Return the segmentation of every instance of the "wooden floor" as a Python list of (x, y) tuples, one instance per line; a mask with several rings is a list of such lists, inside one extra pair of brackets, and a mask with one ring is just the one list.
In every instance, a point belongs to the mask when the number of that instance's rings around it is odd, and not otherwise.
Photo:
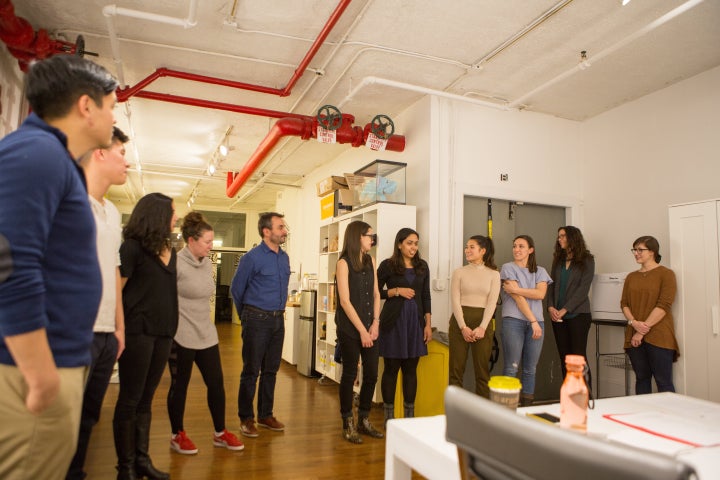
[[(219, 323), (218, 328), (226, 391), (226, 427), (239, 436), (246, 446), (240, 453), (214, 447), (212, 443), (213, 426), (206, 402), (206, 390), (198, 370), (194, 370), (188, 393), (188, 400), (185, 415), (185, 430), (200, 451), (195, 455), (180, 455), (169, 449), (170, 427), (166, 406), (169, 377), (167, 370), (154, 398), (150, 448), (151, 457), (158, 468), (170, 472), (172, 480), (209, 479), (217, 480), (258, 479), (294, 479), (323, 480), (382, 479), (384, 474), (384, 457), (385, 441), (363, 436), (363, 445), (354, 445), (342, 440), (338, 393), (338, 385), (320, 386), (316, 380), (298, 374), (295, 367), (283, 361), (277, 379), (274, 415), (287, 426), (284, 432), (274, 432), (260, 428), (260, 437), (253, 439), (239, 435), (239, 421), (237, 415), (237, 394), (242, 363), (241, 352), (240, 327), (229, 323)], [(85, 468), (89, 479), (114, 479), (116, 459), (112, 434), (112, 418), (118, 390), (118, 384), (111, 384), (105, 399), (101, 419), (94, 430)], [(382, 407), (375, 405), (370, 418), (376, 426), (383, 427)], [(423, 478), (415, 474), (412, 478)]]

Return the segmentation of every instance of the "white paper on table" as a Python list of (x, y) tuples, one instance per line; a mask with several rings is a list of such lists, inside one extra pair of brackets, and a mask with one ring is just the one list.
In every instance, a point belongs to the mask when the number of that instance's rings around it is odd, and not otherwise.
[(720, 446), (720, 425), (714, 422), (704, 423), (697, 419), (692, 419), (684, 416), (663, 412), (639, 412), (624, 414), (610, 414), (602, 415), (606, 418), (657, 436), (692, 446)]
[(622, 431), (608, 435), (607, 439), (611, 441), (628, 445), (658, 453), (674, 456), (684, 450), (694, 450), (691, 446), (648, 433), (635, 429), (623, 429)]

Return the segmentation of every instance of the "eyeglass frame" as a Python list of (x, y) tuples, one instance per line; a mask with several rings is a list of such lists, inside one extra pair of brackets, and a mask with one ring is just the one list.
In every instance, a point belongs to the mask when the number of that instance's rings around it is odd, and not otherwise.
[(371, 239), (371, 246), (373, 246), (373, 247), (377, 245), (377, 234), (375, 233), (371, 234), (365, 233), (360, 235), (363, 236), (370, 237)]
[(639, 253), (641, 254), (646, 251), (651, 251), (650, 249), (646, 248), (631, 248), (630, 250), (632, 254)]

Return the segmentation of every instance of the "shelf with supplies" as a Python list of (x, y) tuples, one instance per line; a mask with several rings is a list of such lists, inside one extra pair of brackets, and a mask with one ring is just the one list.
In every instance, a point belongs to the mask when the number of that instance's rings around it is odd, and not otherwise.
[[(342, 250), (342, 243), (346, 228), (353, 221), (360, 220), (369, 224), (378, 237), (377, 244), (369, 253), (376, 260), (376, 267), (383, 260), (392, 256), (395, 236), (400, 228), (406, 227), (416, 229), (416, 207), (402, 204), (376, 203), (371, 205), (345, 214), (341, 216), (329, 218), (321, 222), (318, 238), (319, 254), (316, 330), (316, 356), (315, 369), (324, 376), (320, 381), (331, 380), (339, 383), (342, 371), (342, 364), (336, 362), (334, 357), (336, 340), (335, 312), (338, 307), (335, 279), (336, 265)], [(373, 402), (381, 402), (380, 385), (378, 380)], [(382, 361), (380, 363), (378, 378), (382, 375)]]

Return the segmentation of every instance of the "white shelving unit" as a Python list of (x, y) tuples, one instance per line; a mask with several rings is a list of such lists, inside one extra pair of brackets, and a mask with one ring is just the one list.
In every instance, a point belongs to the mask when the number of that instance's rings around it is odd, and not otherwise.
[[(416, 229), (416, 210), (414, 206), (383, 203), (378, 203), (323, 221), (320, 228), (318, 242), (320, 253), (319, 258), (317, 307), (316, 370), (327, 378), (339, 383), (343, 367), (335, 362), (334, 355), (336, 340), (335, 311), (338, 306), (335, 296), (335, 271), (342, 247), (342, 243), (346, 228), (353, 221), (360, 220), (369, 224), (378, 236), (377, 244), (370, 253), (375, 259), (376, 265), (392, 255), (394, 240), (398, 230), (404, 227)], [(381, 402), (379, 379), (373, 401)], [(382, 363), (378, 374), (382, 375)]]

